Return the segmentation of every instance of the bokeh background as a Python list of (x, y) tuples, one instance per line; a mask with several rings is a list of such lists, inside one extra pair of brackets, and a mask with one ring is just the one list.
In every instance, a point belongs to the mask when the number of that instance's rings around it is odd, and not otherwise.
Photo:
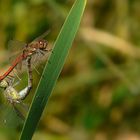
[[(139, 47), (140, 43), (140, 0), (88, 0), (86, 8), (80, 28), (61, 74), (45, 110), (33, 139), (34, 140), (101, 140), (140, 140), (140, 64), (139, 60), (140, 56), (140, 51)], [(2, 0), (0, 3), (0, 72), (1, 74), (8, 68), (10, 64), (8, 60), (12, 52), (9, 49), (9, 40), (13, 39), (25, 42), (29, 42), (50, 28), (50, 34), (46, 37), (49, 42), (49, 45), (52, 46), (72, 5), (75, 0), (27, 0), (23, 1), (13, 0)], [(18, 121), (11, 118), (13, 124), (9, 127), (0, 127), (0, 140), (13, 140), (17, 139), (21, 131), (22, 125), (15, 125), (18, 127), (11, 127)], [(29, 105), (31, 101), (40, 77), (34, 70), (33, 74), (34, 82), (32, 91), (25, 101), (25, 103)], [(23, 72), (19, 75), (22, 80), (16, 88), (19, 89), (27, 84), (27, 74)], [(42, 73), (43, 60), (40, 65), (37, 66), (38, 72)], [(3, 103), (3, 96), (1, 90), (1, 106)], [(1, 111), (7, 111), (2, 106)], [(19, 46), (14, 45), (18, 48)]]

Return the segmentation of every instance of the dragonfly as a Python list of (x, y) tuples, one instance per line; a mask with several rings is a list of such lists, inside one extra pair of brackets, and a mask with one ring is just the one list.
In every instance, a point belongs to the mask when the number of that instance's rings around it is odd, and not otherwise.
[(0, 88), (3, 88), (4, 90), (3, 95), (4, 93), (4, 96), (6, 99), (13, 107), (18, 116), (19, 116), (23, 121), (25, 117), (22, 114), (18, 109), (16, 106), (18, 104), (19, 104), (23, 105), (22, 101), (25, 99), (31, 90), (32, 86), (32, 75), (31, 71), (32, 72), (30, 63), (31, 59), (32, 58), (29, 58), (27, 59), (28, 63), (28, 84), (25, 88), (18, 92), (14, 87), (18, 84), (13, 85), (14, 81), (14, 78), (12, 77), (7, 77), (0, 82)]
[(22, 63), (22, 61), (27, 60), (29, 58), (30, 58), (36, 54), (40, 54), (43, 55), (47, 52), (51, 51), (50, 47), (49, 49), (48, 46), (48, 41), (44, 39), (43, 38), (50, 32), (48, 31), (47, 31), (40, 36), (35, 39), (30, 43), (25, 43), (25, 44), (21, 53), (21, 55), (20, 53), (12, 63), (10, 67), (8, 69), (4, 74), (0, 76), (0, 81), (1, 81), (11, 73), (18, 64)]

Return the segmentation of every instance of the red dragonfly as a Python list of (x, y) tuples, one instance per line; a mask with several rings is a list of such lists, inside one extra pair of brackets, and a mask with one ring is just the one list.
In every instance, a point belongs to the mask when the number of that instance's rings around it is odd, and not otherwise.
[(48, 42), (44, 39), (43, 39), (48, 33), (48, 31), (45, 32), (45, 33), (38, 37), (30, 43), (25, 44), (23, 49), (20, 55), (17, 57), (16, 58), (12, 63), (12, 64), (9, 68), (4, 74), (0, 76), (0, 81), (2, 80), (10, 74), (16, 66), (24, 60), (25, 60), (30, 57), (31, 57), (36, 54), (38, 53), (41, 54), (45, 54), (43, 53), (47, 52), (51, 50), (47, 48), (48, 44)]
[[(8, 119), (11, 118), (13, 116), (15, 118), (16, 116), (16, 121), (19, 119), (23, 121), (25, 120), (25, 115), (23, 115), (26, 113), (28, 109), (26, 104), (23, 103), (23, 101), (28, 95), (32, 87), (32, 76), (31, 65), (27, 65), (28, 69), (27, 68), (28, 76), (28, 85), (23, 89), (19, 91), (18, 92), (15, 88), (15, 86), (20, 83), (16, 82), (15, 84), (15, 77), (10, 77), (8, 76), (4, 79), (0, 81), (0, 88), (3, 89), (3, 94), (7, 102), (8, 101), (12, 106), (12, 108), (6, 104), (6, 106), (4, 105), (2, 105), (0, 106), (5, 108), (1, 109), (1, 111), (0, 121), (2, 124), (0, 125), (4, 124), (4, 126), (10, 123), (13, 119)], [(26, 64), (30, 64), (31, 58), (28, 58), (27, 61), (28, 63)], [(19, 124), (16, 122), (17, 126)], [(24, 112), (24, 114), (22, 113)], [(12, 116), (11, 115), (12, 112)], [(10, 114), (10, 118), (9, 116)], [(15, 114), (16, 112), (16, 115)]]

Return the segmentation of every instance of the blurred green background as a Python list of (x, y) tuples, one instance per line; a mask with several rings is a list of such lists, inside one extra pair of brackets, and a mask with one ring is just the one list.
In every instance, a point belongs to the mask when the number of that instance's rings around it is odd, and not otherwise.
[[(140, 56), (140, 51), (139, 47), (140, 43), (140, 0), (88, 0), (87, 6), (84, 15), (80, 28), (61, 74), (41, 120), (37, 130), (33, 138), (33, 140), (99, 140), (140, 140), (140, 127), (139, 123), (140, 119), (140, 80), (139, 76), (140, 70), (140, 64), (139, 60)], [(8, 48), (8, 41), (12, 39), (29, 42), (49, 29), (51, 30), (50, 34), (46, 37), (49, 42), (49, 45), (52, 46), (74, 1), (74, 0), (28, 0), (23, 1), (13, 0), (2, 0), (0, 3), (0, 71), (1, 75), (7, 68), (10, 65), (8, 61), (10, 52)], [(0, 140), (16, 140), (21, 131), (22, 125), (15, 127), (0, 127)], [(33, 72), (34, 84), (33, 89), (29, 96), (25, 101), (28, 105), (30, 103), (40, 77), (35, 71)], [(27, 74), (23, 72), (20, 76), (22, 80), (18, 88), (27, 84)], [(43, 62), (37, 67), (41, 74)], [(6, 109), (0, 109), (4, 111)]]

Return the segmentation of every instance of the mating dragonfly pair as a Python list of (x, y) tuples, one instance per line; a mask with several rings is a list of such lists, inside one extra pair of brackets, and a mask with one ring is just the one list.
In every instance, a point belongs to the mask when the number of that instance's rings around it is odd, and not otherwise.
[[(2, 88), (4, 89), (4, 93), (3, 91), (5, 97), (8, 101), (13, 106), (17, 113), (18, 112), (19, 112), (16, 107), (16, 104), (18, 104), (22, 103), (22, 99), (23, 100), (26, 98), (30, 91), (32, 87), (32, 80), (33, 82), (32, 75), (32, 67), (31, 61), (33, 57), (38, 55), (42, 55), (46, 54), (46, 53), (51, 51), (50, 47), (49, 49), (48, 46), (48, 42), (44, 39), (43, 39), (48, 33), (48, 31), (38, 37), (30, 43), (24, 45), (23, 49), (20, 55), (13, 61), (11, 66), (9, 68), (4, 74), (0, 76), (0, 88)], [(24, 61), (25, 61), (27, 66), (28, 78), (28, 84), (25, 88), (18, 92), (14, 87), (14, 77), (10, 76), (10, 75), (16, 67), (18, 65), (22, 63)], [(19, 116), (21, 116), (20, 114)]]

